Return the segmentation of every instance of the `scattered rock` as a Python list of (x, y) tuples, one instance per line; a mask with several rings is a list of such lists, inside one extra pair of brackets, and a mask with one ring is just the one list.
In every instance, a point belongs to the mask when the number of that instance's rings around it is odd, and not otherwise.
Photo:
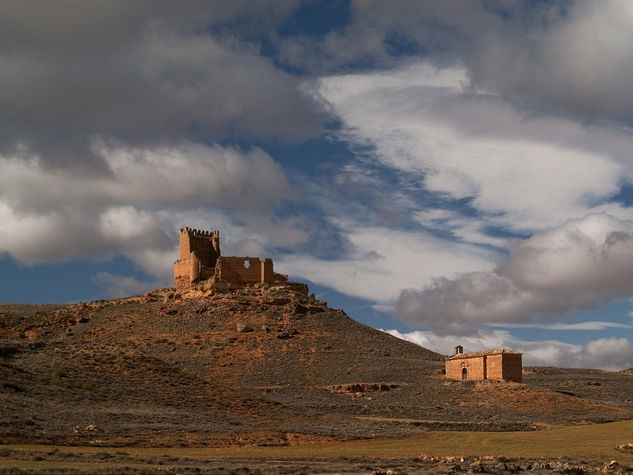
[(303, 315), (307, 313), (308, 309), (307, 307), (303, 305), (296, 302), (293, 302), (287, 305), (287, 313), (291, 314), (292, 315)]
[(627, 453), (633, 453), (633, 443), (629, 442), (629, 443), (618, 445), (616, 448), (616, 450)]
[[(98, 432), (99, 430), (95, 424), (89, 424), (83, 428), (83, 432)], [(77, 428), (75, 428), (75, 431), (78, 432)]]
[(287, 297), (271, 297), (271, 298), (264, 300), (263, 303), (274, 306), (281, 306), (286, 305), (290, 303), (291, 299)]
[(248, 325), (240, 322), (236, 324), (236, 326), (238, 333), (243, 333), (252, 332), (253, 330), (253, 328)]
[(286, 339), (298, 334), (299, 334), (298, 330), (292, 327), (284, 326), (277, 330), (278, 332), (277, 338), (280, 339)]
[(364, 394), (366, 392), (382, 392), (397, 388), (401, 385), (400, 384), (390, 383), (351, 383), (349, 384), (343, 384), (328, 386), (326, 387), (330, 392), (341, 393), (352, 395)]

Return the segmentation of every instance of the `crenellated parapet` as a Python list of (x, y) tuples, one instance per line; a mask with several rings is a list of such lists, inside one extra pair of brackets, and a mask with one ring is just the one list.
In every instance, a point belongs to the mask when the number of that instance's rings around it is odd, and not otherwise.
[(184, 233), (190, 236), (211, 238), (215, 238), (219, 239), (219, 230), (211, 230), (213, 231), (205, 230), (200, 230), (193, 228), (185, 227), (180, 229), (181, 234)]

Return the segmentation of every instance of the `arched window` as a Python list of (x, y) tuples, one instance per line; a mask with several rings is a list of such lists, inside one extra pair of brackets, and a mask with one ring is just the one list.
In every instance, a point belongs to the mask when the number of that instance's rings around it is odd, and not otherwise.
[(468, 379), (468, 375), (467, 368), (463, 368), (462, 371), (462, 380), (464, 381)]

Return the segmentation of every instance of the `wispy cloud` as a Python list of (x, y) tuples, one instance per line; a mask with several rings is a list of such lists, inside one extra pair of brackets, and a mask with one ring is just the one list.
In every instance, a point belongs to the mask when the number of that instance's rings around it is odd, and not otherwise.
[(384, 303), (393, 301), (404, 286), (429, 284), (436, 275), (452, 275), (466, 268), (475, 269), (490, 269), (492, 252), (476, 246), (451, 242), (440, 239), (428, 233), (417, 231), (406, 231), (385, 227), (364, 227), (355, 221), (341, 221), (337, 222), (344, 231), (351, 244), (351, 249), (347, 255), (339, 259), (319, 259), (309, 255), (300, 255), (294, 254), (281, 257), (278, 261), (278, 266), (283, 272), (308, 279), (316, 283), (334, 288), (343, 293), (350, 295)]
[(472, 93), (466, 89), (467, 71), (459, 68), (437, 69), (425, 62), (416, 62), (396, 70), (328, 77), (321, 80), (319, 93), (343, 122), (342, 139), (369, 148), (375, 161), (411, 180), (417, 180), (425, 189), (449, 200), (468, 199), (482, 223), (528, 233), (558, 225), (571, 217), (577, 217), (602, 209), (621, 217), (632, 217), (631, 211), (615, 204), (596, 206), (596, 202), (605, 200), (617, 192), (622, 181), (633, 177), (633, 168), (623, 160), (624, 145), (633, 146), (633, 139), (628, 133), (597, 125), (591, 126), (571, 118), (528, 114), (497, 95)]
[(566, 331), (570, 330), (593, 331), (598, 331), (610, 328), (625, 328), (632, 329), (633, 325), (604, 321), (586, 321), (586, 322), (566, 324), (565, 323), (547, 324), (492, 324), (489, 326), (505, 328), (536, 328), (548, 330), (555, 330)]

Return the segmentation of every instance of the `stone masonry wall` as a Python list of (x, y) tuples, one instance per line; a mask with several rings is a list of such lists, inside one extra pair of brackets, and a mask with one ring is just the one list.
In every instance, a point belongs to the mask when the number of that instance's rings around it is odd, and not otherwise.
[(220, 255), (219, 240), (219, 231), (200, 231), (187, 228), (181, 229), (180, 246), (180, 259), (188, 258), (191, 253), (195, 253), (200, 260), (202, 266), (211, 268), (214, 267), (217, 259)]
[(222, 256), (217, 259), (215, 274), (216, 277), (226, 281), (238, 283), (249, 283), (262, 282), (271, 283), (274, 278), (272, 260), (267, 258), (263, 260), (255, 257), (228, 257)]
[(198, 279), (199, 275), (199, 261), (194, 254), (190, 257), (185, 259), (181, 259), (175, 262), (174, 267), (174, 279), (176, 287), (179, 288), (186, 286)]
[(262, 259), (255, 257), (226, 257), (220, 255), (219, 231), (204, 231), (188, 228), (180, 229), (180, 259), (174, 263), (174, 280), (177, 288), (181, 288), (198, 281), (216, 278), (234, 284), (261, 283), (272, 283), (275, 279), (285, 277), (274, 273), (272, 260), (268, 258)]
[(189, 285), (201, 279), (207, 279), (213, 276), (217, 259), (220, 255), (219, 238), (219, 231), (201, 231), (189, 228), (182, 228), (180, 231), (180, 259), (174, 263), (174, 281), (177, 288)]
[(462, 380), (462, 372), (463, 368), (467, 368), (467, 380), (480, 380), (486, 378), (486, 372), (485, 357), (476, 357), (474, 358), (464, 358), (451, 360), (447, 360), (446, 367), (446, 377), (450, 379)]
[(486, 357), (487, 379), (492, 379), (499, 380), (503, 379), (503, 354), (498, 354), (494, 355), (489, 355)]
[(509, 381), (522, 382), (522, 354), (503, 354), (503, 379)]
[(485, 379), (496, 380), (502, 380), (518, 382), (522, 382), (522, 355), (518, 353), (501, 353), (495, 354), (462, 358), (450, 359), (446, 361), (446, 378), (457, 380), (462, 380), (462, 373), (463, 367), (467, 369), (468, 380), (481, 380)]

